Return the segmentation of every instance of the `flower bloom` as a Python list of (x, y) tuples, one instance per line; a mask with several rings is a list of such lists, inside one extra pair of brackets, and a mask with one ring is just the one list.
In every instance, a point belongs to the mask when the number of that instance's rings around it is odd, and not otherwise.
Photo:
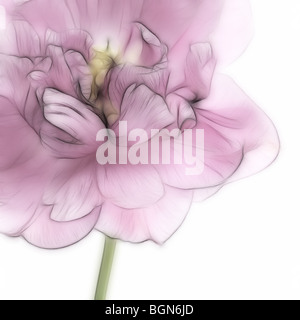
[[(6, 13), (5, 27), (0, 33), (0, 232), (10, 236), (21, 236), (34, 245), (45, 248), (60, 248), (77, 242), (95, 228), (111, 237), (133, 242), (152, 240), (158, 243), (166, 241), (181, 225), (193, 201), (203, 200), (218, 191), (223, 185), (261, 170), (273, 161), (278, 152), (278, 139), (276, 131), (268, 118), (232, 80), (218, 71), (220, 66), (231, 61), (241, 53), (248, 43), (251, 32), (247, 1), (235, 0), (188, 0), (181, 1), (125, 0), (53, 0), (5, 1), (0, 2)], [(173, 160), (167, 165), (160, 163), (98, 163), (96, 155), (106, 142), (95, 139), (101, 129), (114, 135), (116, 144), (121, 146), (120, 123), (126, 123), (128, 133), (141, 128), (146, 134), (157, 128), (158, 132), (176, 129), (185, 137), (185, 128), (190, 130), (192, 141), (196, 141), (197, 129), (204, 132), (203, 158), (201, 174), (188, 175), (189, 158), (178, 164)], [(139, 142), (139, 148), (154, 137), (148, 137)], [(194, 143), (190, 146), (195, 155), (199, 147)], [(122, 146), (128, 151), (133, 145)]]

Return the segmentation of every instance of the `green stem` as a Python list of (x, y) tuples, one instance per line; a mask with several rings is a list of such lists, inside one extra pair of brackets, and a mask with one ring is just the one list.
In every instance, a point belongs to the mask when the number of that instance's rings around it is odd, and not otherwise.
[(110, 277), (114, 256), (116, 245), (117, 240), (107, 237), (106, 237), (104, 249), (103, 253), (101, 266), (99, 274), (98, 282), (95, 296), (95, 300), (98, 301), (102, 300), (106, 300), (106, 296)]

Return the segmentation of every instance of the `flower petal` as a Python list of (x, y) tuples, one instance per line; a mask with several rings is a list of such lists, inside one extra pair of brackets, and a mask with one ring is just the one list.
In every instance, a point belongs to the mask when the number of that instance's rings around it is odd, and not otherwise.
[(23, 232), (23, 237), (30, 243), (38, 247), (47, 249), (51, 249), (62, 248), (73, 244), (79, 241), (88, 235), (93, 229), (99, 217), (100, 212), (102, 208), (96, 207), (91, 213), (84, 217), (80, 219), (74, 221), (68, 222), (60, 222), (54, 221), (50, 218), (50, 214), (52, 209), (51, 207), (45, 207), (44, 211), (40, 214), (36, 220)]
[(11, 22), (4, 30), (0, 30), (0, 52), (2, 53), (24, 57), (35, 57), (40, 55), (41, 51), (41, 44), (37, 33), (28, 22), (24, 21), (14, 21), (13, 24)]
[(193, 144), (194, 154), (198, 147), (195, 143), (196, 129), (204, 130), (204, 164), (204, 169), (201, 175), (186, 175), (187, 164), (166, 166), (162, 165), (156, 167), (164, 183), (175, 187), (179, 187), (188, 189), (192, 189), (211, 187), (223, 184), (255, 173), (261, 170), (270, 164), (277, 157), (279, 144), (277, 133), (272, 123), (266, 116), (234, 83), (230, 78), (218, 75), (214, 77), (211, 93), (208, 98), (203, 100), (195, 105), (195, 111), (197, 118), (197, 124), (193, 130)]
[(176, 118), (177, 116), (177, 127), (181, 130), (187, 129), (191, 129), (195, 127), (197, 121), (195, 113), (191, 104), (185, 99), (181, 96), (177, 94), (169, 94), (166, 100), (169, 108), (172, 113)]
[(131, 28), (130, 24), (134, 21), (137, 21), (143, 5), (143, 1), (129, 0), (125, 2), (116, 0), (104, 0), (100, 1), (98, 0), (78, 1), (66, 0), (65, 2), (71, 14), (77, 28), (86, 30), (93, 36), (94, 42), (94, 46), (98, 49), (106, 49), (108, 43), (113, 50), (120, 50), (120, 45), (124, 46), (127, 40)]
[[(262, 170), (274, 161), (278, 154), (280, 146), (278, 134), (273, 124), (263, 111), (257, 107), (255, 103), (247, 97), (243, 91), (235, 84), (233, 80), (226, 76), (219, 75), (214, 78), (211, 94), (209, 98), (198, 103), (197, 107), (205, 118), (208, 113), (212, 114), (211, 120), (215, 122), (218, 127), (223, 126), (223, 132), (229, 139), (238, 141), (243, 147), (243, 160), (238, 169), (228, 181), (232, 181), (246, 177)], [(222, 118), (218, 117), (222, 114)]]
[(45, 43), (50, 44), (64, 48), (64, 52), (71, 50), (80, 53), (88, 62), (91, 58), (92, 52), (91, 48), (93, 44), (93, 40), (89, 34), (83, 30), (70, 30), (63, 32), (59, 33), (48, 29), (46, 35), (46, 39)]
[[(5, 81), (0, 87), (0, 147), (2, 151), (0, 154), (0, 232), (10, 235), (19, 235), (22, 230), (26, 227), (38, 210), (45, 184), (49, 177), (51, 170), (51, 161), (48, 160), (47, 154), (42, 146), (38, 135), (30, 125), (30, 121), (35, 120), (35, 115), (31, 115), (27, 113), (27, 103), (30, 103), (30, 99), (21, 99), (20, 92), (11, 96), (9, 78), (14, 76), (19, 71), (19, 78), (16, 78), (15, 84), (21, 82), (23, 86), (20, 91), (27, 88), (22, 81), (21, 70), (11, 62), (20, 62), (15, 58), (11, 58), (7, 68), (11, 73), (6, 74), (6, 66), (1, 64), (0, 69), (0, 77), (5, 77)], [(22, 104), (16, 105), (15, 99), (22, 101)], [(26, 61), (20, 60), (24, 67), (26, 68)], [(5, 62), (2, 58), (0, 62)]]
[(168, 73), (165, 63), (161, 63), (152, 68), (138, 67), (130, 64), (122, 66), (118, 66), (112, 69), (109, 73), (106, 80), (105, 87), (105, 91), (112, 102), (114, 107), (120, 110), (124, 95), (126, 91), (131, 86), (135, 84), (137, 86), (143, 85), (147, 86), (150, 90), (162, 96), (166, 96), (166, 87), (168, 79)]
[(173, 188), (166, 187), (164, 196), (161, 200), (149, 207), (138, 209), (125, 209), (112, 204), (110, 201), (105, 202), (98, 222), (96, 228), (102, 232), (113, 238), (117, 238), (125, 241), (136, 242), (142, 242), (147, 240), (151, 240), (157, 243), (161, 244), (168, 240), (172, 235), (180, 226), (184, 220), (189, 210), (192, 201), (193, 193), (192, 191), (185, 191)]
[(191, 46), (190, 51), (187, 57), (187, 68), (185, 72), (185, 85), (187, 85), (188, 89), (192, 91), (194, 95), (194, 100), (202, 99), (207, 97), (209, 93), (216, 62), (213, 56), (212, 49), (209, 43), (198, 43)]
[(89, 68), (86, 61), (82, 55), (78, 52), (76, 51), (70, 50), (66, 52), (65, 57), (67, 63), (70, 69), (74, 82), (74, 86), (77, 86), (78, 95), (80, 96), (82, 94), (86, 100), (89, 100), (91, 95), (91, 91), (93, 79)]
[(131, 34), (129, 42), (126, 46), (124, 50), (123, 56), (123, 60), (128, 63), (128, 62), (146, 67), (152, 67), (156, 65), (166, 58), (167, 51), (167, 47), (161, 43), (160, 39), (147, 28), (147, 27), (140, 23), (135, 23)]
[(150, 137), (151, 129), (162, 129), (168, 126), (174, 122), (175, 118), (169, 110), (163, 98), (153, 92), (145, 85), (135, 86), (137, 85), (131, 85), (126, 92), (121, 106), (121, 110), (120, 121), (127, 121), (128, 132), (129, 132), (135, 129), (142, 129), (148, 132), (148, 137)]
[(210, 37), (213, 48), (218, 64), (228, 64), (234, 61), (245, 50), (252, 39), (254, 31), (252, 19), (252, 15), (251, 4), (249, 0), (226, 0), (223, 5), (222, 12), (218, 24)]
[(118, 206), (125, 208), (136, 208), (145, 207), (158, 201), (164, 194), (164, 187), (157, 172), (151, 166), (139, 165), (131, 165), (116, 165), (98, 166), (98, 180), (99, 188), (105, 199), (106, 199)]
[(54, 169), (55, 175), (51, 182), (50, 180), (43, 195), (43, 204), (54, 207), (51, 213), (51, 219), (58, 221), (72, 221), (83, 217), (90, 213), (95, 207), (99, 207), (102, 203), (101, 196), (96, 179), (96, 162), (94, 157), (83, 159), (69, 161), (71, 160), (60, 160), (56, 165)]
[(53, 89), (46, 89), (43, 96), (44, 108), (44, 113), (45, 117), (54, 127), (45, 124), (41, 131), (41, 136), (44, 143), (59, 156), (69, 156), (73, 158), (86, 155), (95, 151), (97, 146), (96, 143), (96, 137), (99, 130), (106, 128), (100, 119), (92, 110), (92, 108), (82, 103), (78, 100), (72, 97)]

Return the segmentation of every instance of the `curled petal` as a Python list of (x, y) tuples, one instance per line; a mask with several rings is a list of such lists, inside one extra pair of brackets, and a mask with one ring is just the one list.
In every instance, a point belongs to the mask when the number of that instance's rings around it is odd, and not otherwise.
[[(175, 117), (171, 113), (168, 108), (163, 98), (150, 90), (147, 86), (143, 85), (138, 86), (133, 85), (126, 91), (121, 108), (121, 114), (120, 121), (127, 121), (128, 132), (129, 132), (135, 129), (143, 129), (147, 131), (149, 137), (150, 137), (151, 129), (155, 129), (157, 128), (161, 129), (167, 127), (175, 121)], [(142, 125), (142, 128), (139, 127)]]
[(152, 68), (147, 68), (130, 65), (119, 66), (112, 69), (109, 74), (106, 80), (105, 86), (107, 94), (109, 98), (117, 109), (120, 110), (124, 95), (128, 88), (134, 85), (138, 86), (143, 85), (148, 87), (152, 91), (164, 97), (166, 94), (166, 86), (168, 79), (168, 72), (164, 63), (162, 63), (157, 65)]
[(262, 170), (274, 161), (278, 154), (280, 146), (278, 134), (272, 122), (260, 108), (251, 100), (245, 94), (229, 77), (219, 75), (214, 78), (211, 94), (209, 98), (198, 103), (197, 108), (200, 108), (197, 112), (205, 117), (210, 113), (211, 123), (214, 123), (215, 128), (223, 128), (222, 132), (228, 139), (239, 142), (243, 147), (243, 160), (232, 177), (229, 178), (229, 182), (249, 176)]
[[(211, 93), (208, 98), (203, 100), (195, 105), (195, 111), (197, 118), (197, 124), (193, 130), (193, 147), (195, 155), (197, 149), (202, 147), (204, 156), (203, 167), (203, 172), (199, 175), (186, 175), (187, 166), (185, 162), (183, 165), (159, 166), (157, 168), (164, 183), (176, 187), (191, 189), (204, 188), (217, 186), (255, 173), (263, 169), (271, 163), (277, 157), (279, 145), (277, 133), (272, 123), (267, 117), (244, 92), (237, 87), (234, 82), (225, 76), (216, 76), (213, 81)], [(196, 129), (204, 130), (204, 146), (197, 146), (195, 143), (197, 134)]]
[(92, 231), (95, 226), (100, 214), (101, 208), (97, 207), (88, 215), (80, 219), (68, 222), (59, 222), (55, 221), (50, 218), (52, 207), (45, 207), (43, 212), (41, 212), (37, 218), (23, 233), (23, 237), (30, 243), (38, 247), (47, 249), (51, 249), (62, 248), (73, 244), (79, 241), (88, 235)]
[(187, 67), (185, 73), (185, 84), (187, 85), (188, 89), (192, 91), (194, 95), (194, 100), (202, 99), (208, 96), (215, 67), (215, 60), (213, 56), (212, 49), (209, 43), (198, 43), (191, 46), (190, 51), (187, 57)]
[(161, 43), (160, 39), (150, 31), (147, 27), (140, 23), (136, 23), (133, 28), (128, 45), (124, 48), (124, 61), (133, 63), (137, 65), (141, 65), (145, 67), (153, 67), (164, 59), (166, 58), (167, 51), (167, 47)]
[(63, 156), (68, 154), (72, 157), (76, 157), (86, 155), (96, 150), (96, 137), (99, 130), (104, 128), (104, 125), (98, 116), (93, 112), (91, 108), (72, 97), (53, 89), (46, 89), (43, 96), (44, 108), (44, 116), (51, 125), (46, 123), (42, 128), (41, 132), (41, 136), (44, 143), (59, 156), (63, 157)]
[(177, 127), (181, 129), (179, 130), (191, 129), (195, 127), (197, 121), (195, 113), (191, 104), (184, 98), (177, 94), (171, 94), (169, 95), (168, 95), (166, 100), (172, 114), (176, 117), (177, 117)]
[(59, 33), (48, 29), (46, 35), (46, 39), (45, 43), (50, 44), (64, 48), (65, 52), (70, 50), (75, 51), (81, 54), (87, 61), (91, 59), (92, 54), (92, 50), (91, 48), (93, 44), (93, 40), (89, 34), (83, 30), (70, 30), (63, 32)]
[(71, 50), (66, 52), (65, 57), (67, 63), (70, 69), (74, 82), (74, 86), (77, 86), (78, 93), (83, 95), (86, 100), (90, 100), (89, 99), (91, 95), (91, 91), (93, 79), (89, 68), (86, 61), (82, 55), (79, 52)]

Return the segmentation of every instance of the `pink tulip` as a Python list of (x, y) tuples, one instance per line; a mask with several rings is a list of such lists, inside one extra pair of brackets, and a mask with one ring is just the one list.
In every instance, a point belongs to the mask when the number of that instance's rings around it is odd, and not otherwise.
[[(277, 155), (279, 145), (276, 131), (268, 118), (242, 90), (228, 77), (220, 73), (220, 67), (234, 60), (246, 48), (251, 36), (251, 27), (248, 2), (239, 0), (158, 0), (54, 0), (4, 1), (0, 3), (6, 10), (6, 26), (0, 33), (0, 232), (10, 236), (21, 236), (34, 245), (45, 248), (58, 248), (70, 245), (84, 238), (95, 228), (112, 238), (135, 242), (151, 240), (162, 244), (177, 230), (184, 220), (194, 200), (203, 200), (216, 192), (225, 184), (258, 172), (271, 163)], [(167, 165), (162, 163), (130, 164), (99, 164), (97, 153), (106, 141), (97, 141), (98, 131), (115, 133), (117, 146), (121, 147), (120, 125), (126, 122), (128, 134), (136, 129), (142, 129), (148, 134), (154, 129), (181, 130), (183, 137), (191, 133), (193, 154), (199, 151), (199, 145), (195, 144), (197, 132), (204, 132), (204, 159), (201, 163), (201, 174), (187, 174), (192, 154), (179, 165), (172, 161)], [(151, 138), (140, 141), (140, 147), (148, 145)], [(127, 152), (133, 146), (129, 144), (125, 148)]]

